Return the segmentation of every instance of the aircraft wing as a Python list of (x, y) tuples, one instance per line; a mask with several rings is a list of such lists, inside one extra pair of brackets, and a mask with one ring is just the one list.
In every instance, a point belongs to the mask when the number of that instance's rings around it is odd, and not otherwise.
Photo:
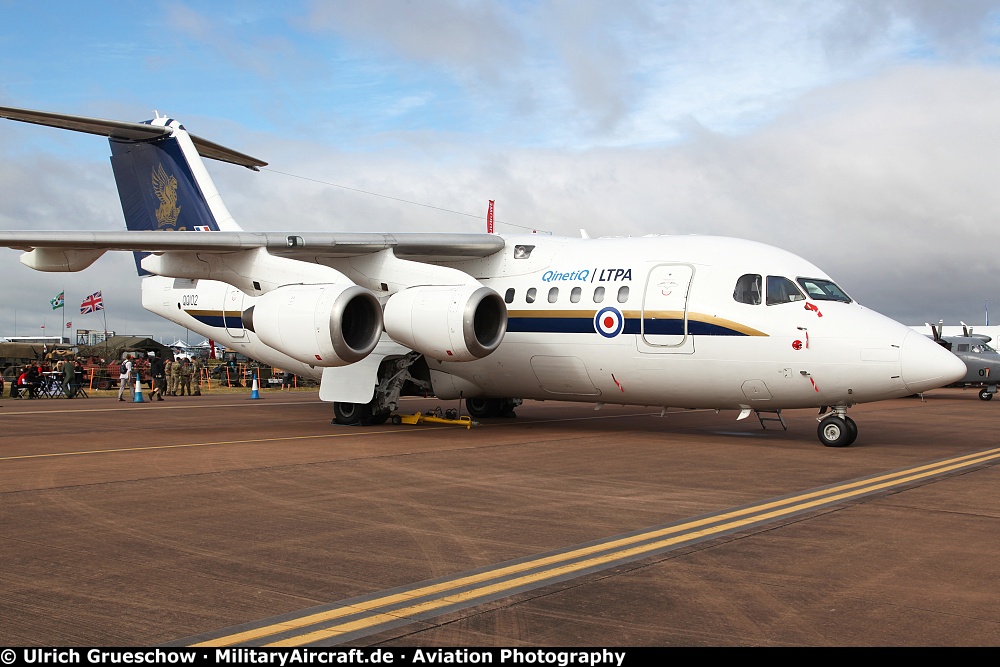
[(40, 247), (62, 250), (226, 253), (264, 247), (271, 254), (312, 262), (317, 258), (342, 258), (375, 253), (392, 247), (397, 258), (428, 262), (454, 261), (487, 256), (502, 250), (506, 244), (502, 236), (485, 234), (402, 233), (331, 233), (315, 232), (285, 233), (265, 232), (181, 231), (166, 233), (154, 231), (0, 231), (0, 246), (29, 251)]

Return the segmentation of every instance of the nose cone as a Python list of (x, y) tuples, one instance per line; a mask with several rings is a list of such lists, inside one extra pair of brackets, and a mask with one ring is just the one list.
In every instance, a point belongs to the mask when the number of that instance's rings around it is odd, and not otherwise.
[(911, 330), (904, 339), (901, 351), (901, 378), (906, 387), (915, 394), (956, 382), (964, 377), (967, 371), (965, 363), (955, 355), (925, 336)]

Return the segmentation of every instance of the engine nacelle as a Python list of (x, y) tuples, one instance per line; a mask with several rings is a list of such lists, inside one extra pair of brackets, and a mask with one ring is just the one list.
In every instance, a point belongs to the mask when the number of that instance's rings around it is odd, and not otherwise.
[(499, 346), (506, 331), (507, 321), (506, 305), (498, 294), (484, 285), (412, 286), (393, 294), (384, 307), (384, 327), (389, 336), (397, 342), (431, 358), (443, 361), (469, 361), (487, 356)]
[(327, 284), (323, 285), (291, 285), (281, 287), (266, 293), (256, 299), (253, 306), (243, 312), (243, 326), (256, 334), (264, 344), (307, 364), (323, 367), (344, 366), (363, 359), (375, 348), (382, 331), (382, 313), (380, 304), (373, 293), (357, 285)]

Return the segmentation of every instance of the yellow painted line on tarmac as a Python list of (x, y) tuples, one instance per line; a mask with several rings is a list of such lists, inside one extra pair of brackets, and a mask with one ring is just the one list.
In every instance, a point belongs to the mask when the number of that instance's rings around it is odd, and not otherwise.
[[(479, 599), (494, 598), (497, 594), (526, 587), (536, 588), (568, 575), (692, 542), (810, 510), (1000, 459), (1000, 447), (898, 471), (819, 489), (628, 536), (552, 555), (546, 555), (479, 573), (380, 596), (335, 608), (208, 639), (193, 646), (226, 646), (304, 629), (303, 634), (278, 639), (269, 646), (305, 645), (392, 622), (405, 621), (410, 617), (461, 603), (471, 606)], [(318, 629), (306, 630), (311, 626), (367, 612), (365, 616)], [(399, 609), (388, 609), (393, 605), (409, 601), (416, 603)], [(463, 592), (457, 590), (475, 584), (486, 584)], [(512, 579), (488, 583), (512, 575), (520, 575)]]

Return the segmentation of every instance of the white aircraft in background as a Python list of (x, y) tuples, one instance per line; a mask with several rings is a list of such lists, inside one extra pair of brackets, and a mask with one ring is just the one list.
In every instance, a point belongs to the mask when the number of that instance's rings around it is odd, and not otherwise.
[(335, 422), (345, 424), (383, 423), (403, 395), (424, 395), (463, 400), (472, 416), (489, 417), (511, 412), (524, 399), (578, 401), (607, 404), (739, 410), (741, 418), (788, 409), (820, 407), (819, 440), (828, 447), (850, 446), (859, 432), (846, 410), (855, 404), (906, 396), (949, 384), (966, 375), (963, 362), (928, 338), (851, 300), (822, 270), (795, 255), (761, 243), (729, 238), (691, 236), (579, 239), (531, 235), (245, 232), (233, 221), (198, 154), (255, 169), (266, 163), (191, 135), (176, 121), (161, 116), (141, 124), (0, 107), (0, 117), (107, 136), (128, 232), (0, 231), (0, 245), (24, 250), (20, 262), (39, 271), (81, 271), (108, 251), (135, 251), (144, 308), (248, 356), (321, 381), (320, 398), (334, 403)]

